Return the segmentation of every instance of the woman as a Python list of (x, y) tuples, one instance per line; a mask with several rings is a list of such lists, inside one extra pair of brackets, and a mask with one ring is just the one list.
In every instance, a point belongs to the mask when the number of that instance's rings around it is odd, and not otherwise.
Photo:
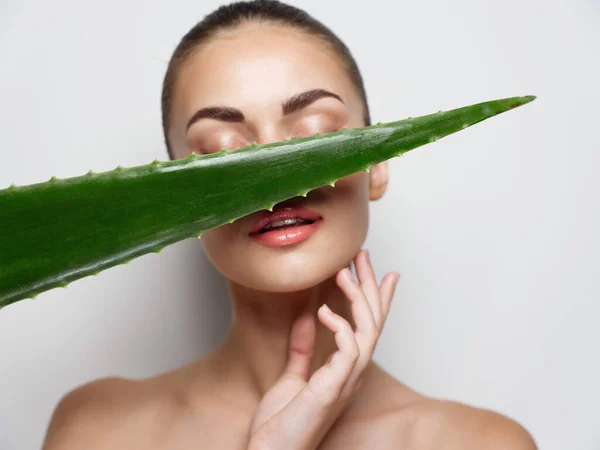
[[(59, 403), (48, 430), (44, 449), (283, 449), (536, 449), (532, 438), (520, 425), (501, 415), (452, 402), (429, 399), (394, 379), (370, 359), (387, 314), (399, 274), (390, 272), (378, 285), (366, 251), (360, 251), (368, 229), (368, 201), (379, 199), (386, 191), (387, 169), (384, 163), (340, 180), (334, 187), (326, 186), (277, 205), (273, 211), (261, 211), (203, 234), (201, 240), (208, 258), (227, 279), (234, 308), (233, 324), (222, 344), (201, 361), (147, 380), (101, 379), (72, 391)], [(172, 57), (165, 79), (162, 101), (165, 138), (170, 158), (183, 158), (193, 151), (204, 154), (246, 146), (253, 142), (263, 143), (369, 125), (370, 118), (361, 75), (349, 51), (328, 29), (298, 9), (271, 0), (231, 4), (210, 14), (184, 37)], [(348, 268), (354, 261), (357, 281)]]

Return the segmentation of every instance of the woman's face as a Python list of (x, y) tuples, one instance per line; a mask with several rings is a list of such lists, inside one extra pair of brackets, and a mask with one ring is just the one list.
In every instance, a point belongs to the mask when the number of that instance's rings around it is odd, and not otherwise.
[[(244, 147), (254, 142), (261, 144), (363, 126), (364, 106), (341, 62), (321, 41), (300, 31), (271, 25), (247, 24), (220, 34), (193, 54), (180, 69), (174, 91), (169, 137), (175, 158), (182, 158), (194, 151), (201, 154)], [(261, 211), (204, 233), (201, 238), (207, 256), (219, 271), (231, 281), (253, 289), (272, 292), (295, 291), (311, 287), (334, 275), (338, 269), (348, 264), (360, 249), (366, 237), (368, 226), (368, 201), (382, 196), (385, 185), (385, 165), (377, 165), (369, 173), (361, 172), (339, 180), (334, 187), (326, 186), (309, 192), (306, 198), (300, 197), (276, 205), (273, 212)]]

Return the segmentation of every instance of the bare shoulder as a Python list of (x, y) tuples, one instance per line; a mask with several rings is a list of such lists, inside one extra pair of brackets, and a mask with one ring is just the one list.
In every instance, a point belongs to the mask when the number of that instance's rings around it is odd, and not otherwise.
[(402, 406), (388, 415), (385, 419), (388, 424), (396, 424), (397, 436), (401, 448), (437, 449), (458, 450), (502, 450), (506, 449), (517, 450), (538, 450), (535, 442), (531, 435), (522, 425), (506, 416), (490, 410), (472, 407), (458, 402), (425, 398)]
[(91, 450), (99, 450), (124, 447), (134, 438), (139, 445), (139, 437), (134, 430), (146, 428), (153, 423), (160, 423), (161, 416), (165, 413), (164, 400), (154, 395), (148, 396), (147, 382), (114, 377), (96, 380), (75, 389), (63, 397), (55, 409), (46, 434), (43, 450), (51, 450), (58, 449), (65, 450), (85, 448)]
[(187, 447), (183, 442), (210, 442), (211, 432), (219, 429), (218, 424), (225, 422), (231, 417), (235, 417), (240, 424), (244, 421), (233, 415), (215, 391), (213, 378), (204, 359), (174, 370), (141, 380), (133, 380), (119, 377), (103, 378), (74, 389), (62, 398), (55, 410), (47, 431), (43, 450), (69, 450), (73, 449), (100, 450), (122, 448), (143, 448), (147, 450), (162, 448)]

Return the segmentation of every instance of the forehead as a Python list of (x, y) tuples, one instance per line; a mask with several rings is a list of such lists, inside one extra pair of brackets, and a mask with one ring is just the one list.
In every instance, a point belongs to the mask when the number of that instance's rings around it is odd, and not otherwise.
[(233, 30), (222, 32), (189, 56), (179, 72), (175, 86), (172, 107), (172, 128), (181, 127), (197, 109), (207, 106), (222, 105), (236, 107), (249, 114), (259, 110), (264, 113), (281, 109), (281, 102), (293, 95), (310, 89), (321, 88), (334, 92), (341, 96), (348, 108), (362, 110), (359, 98), (342, 61), (324, 41), (303, 31), (269, 24), (245, 24)]

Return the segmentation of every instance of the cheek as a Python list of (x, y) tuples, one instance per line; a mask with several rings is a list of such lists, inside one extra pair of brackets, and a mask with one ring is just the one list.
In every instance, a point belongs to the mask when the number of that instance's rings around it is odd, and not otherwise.
[(234, 253), (236, 253), (236, 243), (240, 241), (236, 238), (237, 234), (233, 224), (227, 224), (206, 232), (202, 234), (201, 241), (205, 254), (218, 271), (225, 274), (229, 271), (229, 267), (235, 259)]
[(332, 228), (343, 237), (350, 245), (358, 240), (364, 240), (368, 227), (369, 188), (368, 173), (360, 172), (338, 180), (334, 188), (330, 190), (330, 198), (328, 202), (328, 209), (331, 209), (330, 216)]
[(333, 207), (339, 206), (345, 208), (358, 209), (357, 213), (363, 211), (368, 208), (369, 198), (369, 175), (364, 172), (360, 172), (340, 179), (335, 183), (335, 187), (329, 191), (330, 200)]

